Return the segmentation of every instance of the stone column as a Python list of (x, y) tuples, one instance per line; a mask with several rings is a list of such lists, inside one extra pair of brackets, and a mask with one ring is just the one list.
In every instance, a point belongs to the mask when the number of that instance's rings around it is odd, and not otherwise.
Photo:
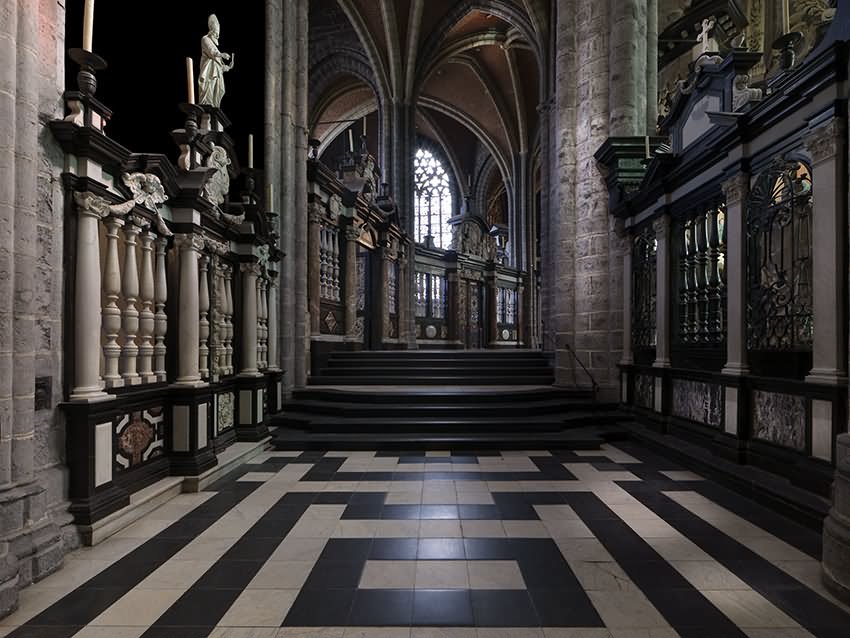
[(199, 290), (199, 257), (204, 244), (201, 238), (193, 234), (183, 234), (175, 236), (175, 245), (179, 251), (178, 332), (179, 347), (176, 385), (187, 386), (195, 386), (202, 385), (199, 367), (200, 313)]
[(372, 333), (378, 336), (378, 342), (373, 344), (373, 348), (383, 349), (384, 340), (388, 337), (389, 327), (389, 300), (388, 291), (389, 269), (394, 264), (391, 260), (388, 247), (383, 246), (377, 249), (379, 264), (377, 269), (378, 281), (374, 282), (373, 289), (375, 293), (373, 307), (373, 316), (378, 325), (371, 326)]
[(259, 264), (255, 263), (240, 263), (242, 275), (242, 312), (241, 367), (240, 376), (259, 376), (257, 360), (258, 330), (258, 289), (257, 282), (260, 271)]
[(269, 370), (275, 372), (281, 370), (280, 366), (278, 346), (279, 331), (278, 322), (278, 287), (279, 285), (277, 272), (270, 272), (270, 280), (268, 292), (268, 362)]
[(670, 352), (671, 330), (671, 319), (670, 304), (671, 300), (670, 253), (670, 217), (666, 213), (654, 220), (653, 227), (657, 243), (656, 258), (656, 332), (657, 336), (656, 351), (656, 358), (652, 366), (663, 368), (671, 366)]
[(345, 248), (344, 257), (345, 261), (344, 268), (343, 304), (344, 308), (344, 330), (345, 340), (356, 341), (355, 328), (357, 312), (357, 253), (360, 230), (350, 224), (344, 228)]
[(656, 132), (658, 113), (658, 47), (659, 29), (658, 0), (646, 0), (647, 23), (646, 36), (646, 134), (653, 136)]
[(490, 273), (486, 280), (487, 302), (487, 333), (485, 343), (491, 346), (497, 345), (498, 341), (498, 296), (499, 290), (495, 273)]
[(321, 225), (320, 221), (321, 207), (318, 203), (312, 202), (308, 206), (308, 304), (310, 316), (310, 336), (317, 336), (321, 334), (320, 319), (320, 296), (320, 249)]
[[(611, 136), (641, 136), (646, 134), (647, 86), (647, 0), (610, 0), (610, 43), (609, 47), (610, 89), (610, 114), (609, 123)], [(598, 8), (593, 8), (592, 13), (600, 12)]]
[(813, 160), (812, 169), (813, 209), (812, 216), (813, 250), (813, 316), (814, 322), (813, 367), (806, 379), (810, 382), (832, 385), (844, 385), (847, 381), (847, 319), (843, 304), (847, 293), (847, 273), (845, 265), (847, 250), (847, 177), (846, 154), (847, 127), (845, 120), (833, 119), (827, 125), (817, 129), (806, 138), (805, 145)]
[(727, 295), (727, 361), (721, 373), (741, 377), (749, 372), (747, 357), (746, 335), (747, 329), (746, 320), (746, 203), (749, 196), (750, 178), (749, 174), (738, 174), (722, 184), (726, 200), (726, 259), (725, 264)]
[(294, 288), (291, 292), (295, 297), (295, 327), (294, 362), (292, 379), (296, 388), (306, 386), (309, 363), (307, 360), (309, 351), (307, 287), (308, 288), (307, 265), (307, 191), (308, 121), (308, 39), (308, 0), (295, 0), (296, 34), (297, 53), (295, 79), (294, 143), (295, 205), (296, 213), (294, 217), (295, 250), (293, 255), (295, 262), (294, 274), (295, 278)]
[(100, 375), (101, 337), (101, 268), (100, 264), (99, 229), (100, 215), (92, 209), (94, 195), (86, 193), (75, 196), (78, 212), (76, 246), (76, 268), (74, 284), (74, 333), (75, 371), (73, 388), (70, 397), (71, 401), (93, 402), (115, 398), (103, 392), (103, 382)]

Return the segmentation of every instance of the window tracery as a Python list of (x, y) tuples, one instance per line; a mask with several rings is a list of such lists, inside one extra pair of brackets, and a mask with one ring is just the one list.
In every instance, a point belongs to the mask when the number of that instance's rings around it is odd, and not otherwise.
[(426, 243), (430, 240), (436, 248), (449, 249), (452, 237), (451, 228), (448, 221), (453, 215), (453, 197), (449, 176), (440, 160), (430, 150), (418, 148), (414, 160), (415, 225), (417, 243)]

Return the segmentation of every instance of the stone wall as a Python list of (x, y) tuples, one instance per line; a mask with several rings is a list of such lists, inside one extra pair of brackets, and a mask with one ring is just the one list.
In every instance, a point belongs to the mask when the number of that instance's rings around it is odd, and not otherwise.
[(0, 11), (0, 84), (0, 126), (5, 131), (0, 142), (0, 504), (0, 616), (17, 605), (17, 590), (59, 568), (64, 553), (79, 543), (66, 510), (67, 483), (64, 467), (64, 421), (57, 407), (62, 398), (63, 220), (63, 197), (59, 179), (63, 164), (62, 154), (44, 123), (62, 114), (61, 94), (64, 88), (64, 6), (52, 0), (8, 0)]

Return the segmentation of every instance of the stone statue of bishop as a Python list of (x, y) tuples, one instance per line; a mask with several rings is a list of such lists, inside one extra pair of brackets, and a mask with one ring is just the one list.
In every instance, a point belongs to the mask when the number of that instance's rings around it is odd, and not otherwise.
[(202, 38), (202, 56), (198, 80), (199, 92), (199, 103), (209, 105), (220, 109), (221, 101), (225, 93), (224, 73), (232, 69), (235, 62), (235, 55), (220, 52), (218, 45), (220, 30), (220, 25), (216, 16), (213, 14), (208, 17), (208, 34)]

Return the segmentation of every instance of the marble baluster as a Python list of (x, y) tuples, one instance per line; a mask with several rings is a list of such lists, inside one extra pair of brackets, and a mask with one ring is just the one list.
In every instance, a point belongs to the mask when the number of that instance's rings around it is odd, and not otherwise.
[(121, 327), (121, 311), (117, 304), (121, 291), (121, 276), (118, 249), (119, 229), (125, 225), (124, 220), (114, 216), (109, 216), (104, 221), (106, 228), (106, 250), (104, 262), (103, 289), (106, 303), (102, 312), (105, 343), (103, 347), (104, 363), (104, 373), (103, 378), (107, 388), (123, 387), (124, 383), (119, 370), (119, 362), (122, 349), (118, 343)]
[(167, 375), (165, 366), (166, 362), (167, 347), (165, 341), (168, 325), (168, 319), (165, 309), (168, 294), (167, 287), (166, 262), (166, 254), (168, 241), (167, 237), (160, 237), (155, 241), (156, 251), (156, 265), (154, 301), (155, 305), (154, 328), (155, 341), (154, 346), (154, 372), (157, 381), (162, 382), (166, 381)]
[(209, 362), (209, 349), (208, 345), (210, 333), (209, 311), (210, 307), (209, 280), (209, 257), (206, 255), (201, 255), (199, 262), (199, 372), (202, 379), (208, 379), (210, 373)]
[(228, 266), (225, 270), (225, 288), (226, 292), (225, 297), (226, 335), (225, 348), (226, 374), (230, 375), (234, 373), (233, 356), (233, 344), (234, 332), (233, 319), (234, 309), (232, 280), (234, 271), (232, 266)]
[(153, 363), (154, 349), (153, 342), (155, 323), (155, 317), (153, 308), (155, 292), (153, 258), (153, 243), (156, 238), (156, 234), (147, 230), (140, 235), (141, 246), (140, 300), (141, 304), (139, 328), (140, 337), (139, 356), (139, 372), (143, 383), (151, 383), (156, 381), (156, 376), (153, 372)]
[[(320, 221), (321, 206), (312, 202), (308, 208), (308, 250), (309, 254), (308, 269), (308, 302), (310, 317), (310, 333), (315, 336), (320, 334), (321, 272), (321, 238), (323, 231)], [(270, 356), (270, 367), (276, 367), (276, 360)], [(271, 298), (270, 300), (270, 311), (274, 308)]]
[(141, 378), (138, 373), (138, 360), (139, 348), (136, 341), (139, 328), (139, 312), (137, 306), (139, 291), (139, 278), (137, 256), (138, 237), (142, 231), (140, 218), (132, 215), (124, 228), (124, 242), (125, 246), (124, 265), (122, 276), (122, 291), (124, 299), (124, 309), (122, 315), (123, 322), (124, 342), (122, 349), (122, 375), (126, 385), (136, 385), (141, 383)]

